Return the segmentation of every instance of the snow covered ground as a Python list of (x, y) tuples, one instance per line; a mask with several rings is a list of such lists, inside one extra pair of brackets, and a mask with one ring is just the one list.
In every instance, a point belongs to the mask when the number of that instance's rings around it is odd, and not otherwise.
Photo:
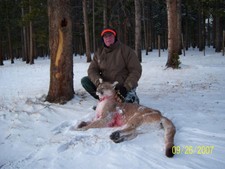
[(176, 151), (177, 155), (172, 158), (167, 158), (164, 154), (163, 130), (156, 130), (152, 128), (147, 132), (130, 141), (117, 144), (113, 143), (109, 138), (110, 133), (116, 128), (92, 129), (85, 131), (74, 131), (70, 130), (71, 127), (78, 124), (81, 120), (92, 118), (95, 114), (91, 107), (98, 102), (90, 97), (81, 86), (80, 79), (87, 74), (88, 63), (85, 63), (86, 58), (74, 57), (74, 86), (76, 94), (73, 100), (64, 105), (61, 105), (44, 102), (44, 99), (48, 92), (49, 84), (49, 68), (50, 62), (48, 58), (36, 60), (34, 65), (27, 65), (19, 60), (15, 60), (15, 64), (11, 65), (9, 61), (4, 62), (5, 65), (0, 67), (0, 169), (69, 169), (73, 168), (80, 169), (89, 169), (91, 168), (100, 169), (104, 168), (109, 169), (147, 169), (151, 168), (158, 169), (168, 168), (173, 169), (225, 169), (225, 57), (220, 54), (215, 54), (212, 49), (207, 49), (205, 56), (196, 49), (191, 49), (186, 52), (186, 56), (181, 56), (182, 68), (178, 70), (169, 69), (165, 69), (165, 65), (167, 58), (167, 51), (162, 52), (162, 56), (158, 57), (157, 51), (152, 52), (147, 56), (143, 53), (143, 74), (140, 80), (139, 87), (137, 91), (140, 98), (141, 104), (160, 110), (163, 114), (172, 120), (177, 128), (177, 132), (175, 137)]

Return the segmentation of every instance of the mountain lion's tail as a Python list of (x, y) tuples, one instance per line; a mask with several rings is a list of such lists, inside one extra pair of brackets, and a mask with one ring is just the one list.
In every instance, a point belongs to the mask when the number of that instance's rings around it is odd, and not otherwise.
[(168, 157), (173, 157), (174, 154), (172, 152), (172, 148), (174, 145), (174, 138), (176, 131), (176, 129), (172, 122), (172, 121), (165, 117), (162, 117), (161, 122), (162, 125), (165, 131), (164, 137), (165, 141), (165, 155)]

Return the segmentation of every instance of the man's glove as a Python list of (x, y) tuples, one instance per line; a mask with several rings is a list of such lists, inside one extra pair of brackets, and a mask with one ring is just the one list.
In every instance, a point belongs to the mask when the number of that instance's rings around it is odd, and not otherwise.
[(120, 86), (117, 88), (116, 86), (116, 90), (118, 90), (120, 94), (124, 97), (128, 96), (127, 95), (127, 90), (124, 86)]
[(115, 88), (115, 89), (117, 92), (117, 98), (118, 96), (122, 103), (123, 101), (124, 103), (125, 98), (127, 95), (127, 90), (124, 86), (120, 85), (117, 85)]

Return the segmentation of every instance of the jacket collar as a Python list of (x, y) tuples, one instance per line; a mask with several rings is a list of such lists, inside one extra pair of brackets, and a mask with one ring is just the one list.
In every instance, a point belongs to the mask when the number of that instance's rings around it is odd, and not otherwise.
[(112, 51), (119, 46), (120, 42), (117, 40), (115, 43), (108, 47), (104, 47), (104, 49), (106, 52), (107, 53)]

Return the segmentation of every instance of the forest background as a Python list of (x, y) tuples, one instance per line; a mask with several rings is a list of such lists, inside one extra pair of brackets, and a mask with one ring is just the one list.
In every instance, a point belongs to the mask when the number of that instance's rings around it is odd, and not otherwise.
[[(10, 59), (13, 64), (15, 58), (20, 58), (27, 63), (33, 64), (35, 58), (49, 56), (49, 33), (48, 4), (46, 0), (0, 0), (0, 65), (3, 65), (3, 61)], [(85, 47), (84, 15), (86, 14), (88, 22), (87, 23), (90, 52), (94, 52), (102, 43), (100, 36), (101, 30), (107, 26), (111, 26), (117, 30), (119, 39), (124, 43), (133, 48), (135, 47), (135, 5), (134, 0), (85, 0), (86, 10), (84, 14), (84, 6), (81, 0), (70, 0), (72, 19), (72, 44), (73, 54), (84, 55), (87, 51)], [(197, 48), (202, 52), (206, 46), (213, 46), (216, 52), (222, 51), (223, 37), (223, 30), (225, 30), (225, 4), (224, 0), (181, 0), (179, 8), (180, 16), (182, 44), (181, 49), (184, 48), (187, 50), (191, 47)], [(168, 35), (167, 12), (166, 1), (162, 0), (140, 0), (141, 14), (141, 49), (145, 49), (147, 54), (154, 49), (167, 49), (168, 45)]]

